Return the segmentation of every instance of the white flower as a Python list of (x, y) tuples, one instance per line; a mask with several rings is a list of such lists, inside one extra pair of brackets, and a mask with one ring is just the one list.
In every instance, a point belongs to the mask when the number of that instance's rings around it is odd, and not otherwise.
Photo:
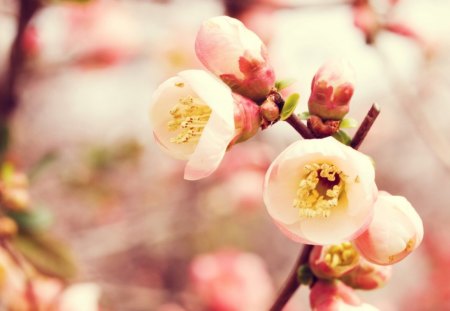
[(367, 228), (372, 217), (373, 204), (376, 198), (377, 190), (374, 178), (374, 169), (370, 159), (363, 154), (330, 138), (298, 141), (290, 146), (276, 158), (267, 172), (264, 187), (264, 199), (268, 212), (285, 235), (296, 241), (309, 244), (338, 244), (355, 238)]
[(179, 159), (188, 160), (185, 171), (185, 179), (193, 180), (205, 177), (212, 173), (218, 166), (235, 134), (234, 111), (234, 103), (231, 90), (224, 84), (205, 71), (199, 70), (188, 70), (179, 73), (178, 75), (167, 80), (160, 85), (153, 95), (150, 116), (154, 129), (154, 135), (160, 146), (171, 155)]

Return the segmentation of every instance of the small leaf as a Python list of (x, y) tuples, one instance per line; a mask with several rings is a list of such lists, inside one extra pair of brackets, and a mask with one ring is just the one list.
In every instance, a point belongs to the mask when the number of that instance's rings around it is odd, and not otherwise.
[(300, 115), (299, 113), (298, 116), (301, 120), (308, 120), (310, 116), (310, 113), (306, 111), (304, 113), (303, 111)]
[(20, 251), (33, 266), (41, 272), (47, 275), (60, 278), (67, 279), (74, 277), (76, 273), (76, 268), (71, 254), (68, 248), (64, 244), (47, 234), (33, 234), (35, 235), (24, 234), (15, 237), (12, 241), (13, 245)]
[(309, 265), (305, 264), (299, 267), (297, 271), (297, 278), (299, 283), (303, 285), (308, 285), (312, 284), (314, 277), (313, 273), (310, 268)]
[(15, 221), (19, 227), (20, 230), (26, 232), (34, 232), (43, 231), (47, 229), (51, 225), (53, 221), (53, 216), (49, 210), (42, 208), (36, 208), (29, 211), (20, 212), (16, 212), (10, 211), (7, 215)]
[(287, 98), (284, 104), (280, 115), (280, 119), (282, 120), (286, 120), (295, 110), (299, 100), (300, 96), (298, 93), (293, 93)]
[(358, 121), (352, 118), (345, 118), (341, 121), (340, 126), (340, 128), (354, 128), (358, 126)]
[(282, 90), (292, 85), (297, 80), (293, 79), (283, 79), (285, 80), (280, 80), (276, 81), (275, 86), (277, 90), (278, 91)]
[(340, 142), (346, 145), (350, 145), (351, 141), (351, 139), (348, 135), (347, 133), (342, 130), (340, 130), (334, 134), (333, 137)]

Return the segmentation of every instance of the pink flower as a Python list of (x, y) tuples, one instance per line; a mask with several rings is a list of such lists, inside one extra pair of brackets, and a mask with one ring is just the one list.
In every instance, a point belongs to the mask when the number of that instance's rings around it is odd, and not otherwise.
[(262, 101), (266, 96), (274, 85), (275, 81), (275, 75), (273, 70), (268, 61), (266, 47), (259, 37), (254, 33), (246, 28), (239, 20), (225, 16), (220, 16), (211, 18), (204, 22), (197, 35), (195, 46), (197, 56), (206, 68), (218, 76), (227, 84), (231, 87), (233, 91), (256, 101)]
[(391, 195), (386, 192), (380, 192), (374, 208), (374, 218), (367, 230), (354, 241), (357, 248), (366, 259), (374, 263), (382, 265), (388, 265), (393, 264), (401, 260), (419, 246), (423, 238), (424, 233), (422, 220), (410, 203), (404, 197)]
[(371, 305), (363, 303), (360, 300), (355, 294), (352, 288), (349, 287), (339, 281), (330, 281), (318, 280), (312, 288), (310, 294), (310, 304), (313, 311), (377, 311), (378, 309)]
[(337, 244), (354, 239), (366, 229), (372, 217), (373, 204), (376, 198), (377, 190), (374, 178), (374, 169), (370, 159), (363, 154), (330, 138), (314, 139), (295, 142), (282, 152), (271, 165), (266, 175), (264, 190), (264, 199), (268, 212), (275, 222), (286, 235), (295, 241), (310, 244)]
[(241, 96), (232, 93), (227, 86), (203, 70), (186, 70), (167, 80), (160, 85), (153, 95), (150, 116), (154, 129), (155, 138), (163, 150), (176, 158), (188, 160), (185, 170), (185, 179), (192, 180), (203, 178), (211, 174), (219, 165), (229, 145), (246, 139), (257, 132), (259, 124), (259, 112), (256, 104)]
[(359, 254), (350, 242), (345, 242), (338, 245), (314, 246), (309, 258), (309, 265), (311, 269), (317, 277), (330, 279), (333, 278), (337, 278), (343, 275), (353, 269), (358, 265), (360, 258)]
[(312, 114), (324, 119), (340, 120), (349, 112), (349, 102), (353, 94), (355, 79), (353, 70), (347, 62), (342, 60), (337, 62), (333, 60), (326, 63), (318, 70), (313, 79), (311, 87), (311, 94), (308, 102), (309, 112)]
[(383, 266), (374, 264), (367, 261), (362, 258), (360, 258), (359, 264), (352, 270), (341, 277), (340, 280), (350, 287), (357, 289), (371, 290), (379, 288), (385, 285), (390, 278), (392, 273), (392, 266)]
[(273, 286), (263, 261), (255, 255), (248, 253), (242, 253), (230, 251), (221, 251), (216, 253), (202, 255), (194, 259), (191, 265), (191, 275), (195, 291), (204, 302), (208, 310), (213, 311), (259, 311), (268, 309), (272, 300), (274, 292)]

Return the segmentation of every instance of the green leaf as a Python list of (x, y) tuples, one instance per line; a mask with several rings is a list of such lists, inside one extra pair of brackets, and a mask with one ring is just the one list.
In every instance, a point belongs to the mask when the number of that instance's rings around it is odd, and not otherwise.
[(34, 164), (28, 172), (28, 176), (30, 180), (34, 179), (50, 165), (54, 163), (58, 158), (59, 155), (58, 155), (57, 151), (49, 151), (40, 158), (37, 163)]
[(304, 113), (303, 111), (300, 115), (299, 113), (298, 116), (301, 120), (308, 120), (310, 116), (310, 113), (306, 111)]
[(341, 121), (340, 126), (340, 128), (354, 128), (358, 126), (358, 121), (352, 118), (345, 118)]
[(293, 93), (287, 98), (284, 104), (281, 112), (280, 117), (281, 120), (285, 120), (294, 112), (299, 100), (300, 96), (298, 93)]
[(350, 145), (351, 141), (351, 139), (348, 135), (347, 133), (342, 130), (340, 130), (334, 134), (333, 137), (337, 140), (346, 145)]
[(278, 91), (279, 91), (286, 88), (290, 86), (297, 81), (294, 79), (283, 79), (285, 80), (280, 80), (276, 81), (275, 86), (277, 90)]
[(41, 272), (47, 275), (60, 278), (67, 279), (74, 277), (76, 273), (76, 269), (73, 258), (68, 248), (64, 244), (47, 234), (27, 235), (17, 235), (12, 241), (13, 245), (20, 251), (33, 266)]
[(36, 232), (43, 231), (49, 228), (53, 221), (53, 217), (52, 213), (48, 210), (43, 208), (36, 208), (29, 211), (21, 212), (14, 212), (12, 211), (7, 214), (10, 217), (16, 222), (19, 227), (21, 231), (28, 232)]

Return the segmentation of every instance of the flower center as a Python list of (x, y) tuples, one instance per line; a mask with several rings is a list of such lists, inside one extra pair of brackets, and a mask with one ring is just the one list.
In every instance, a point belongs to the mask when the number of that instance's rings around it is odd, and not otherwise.
[(195, 98), (191, 96), (187, 96), (179, 99), (179, 103), (172, 107), (172, 108), (169, 112), (172, 118), (167, 124), (169, 131), (178, 131), (177, 135), (170, 138), (170, 142), (178, 144), (197, 142), (199, 139), (205, 126), (209, 119), (211, 114), (211, 109), (198, 98)]
[(352, 264), (358, 259), (359, 255), (356, 250), (350, 242), (345, 242), (338, 245), (333, 245), (327, 248), (324, 258), (325, 261), (330, 267), (335, 268), (339, 266), (347, 266)]
[(334, 165), (326, 163), (313, 163), (305, 165), (304, 169), (306, 172), (305, 177), (300, 181), (296, 197), (293, 202), (293, 206), (300, 209), (299, 210), (300, 217), (329, 217), (331, 213), (331, 209), (337, 206), (340, 194), (344, 191), (344, 174)]

